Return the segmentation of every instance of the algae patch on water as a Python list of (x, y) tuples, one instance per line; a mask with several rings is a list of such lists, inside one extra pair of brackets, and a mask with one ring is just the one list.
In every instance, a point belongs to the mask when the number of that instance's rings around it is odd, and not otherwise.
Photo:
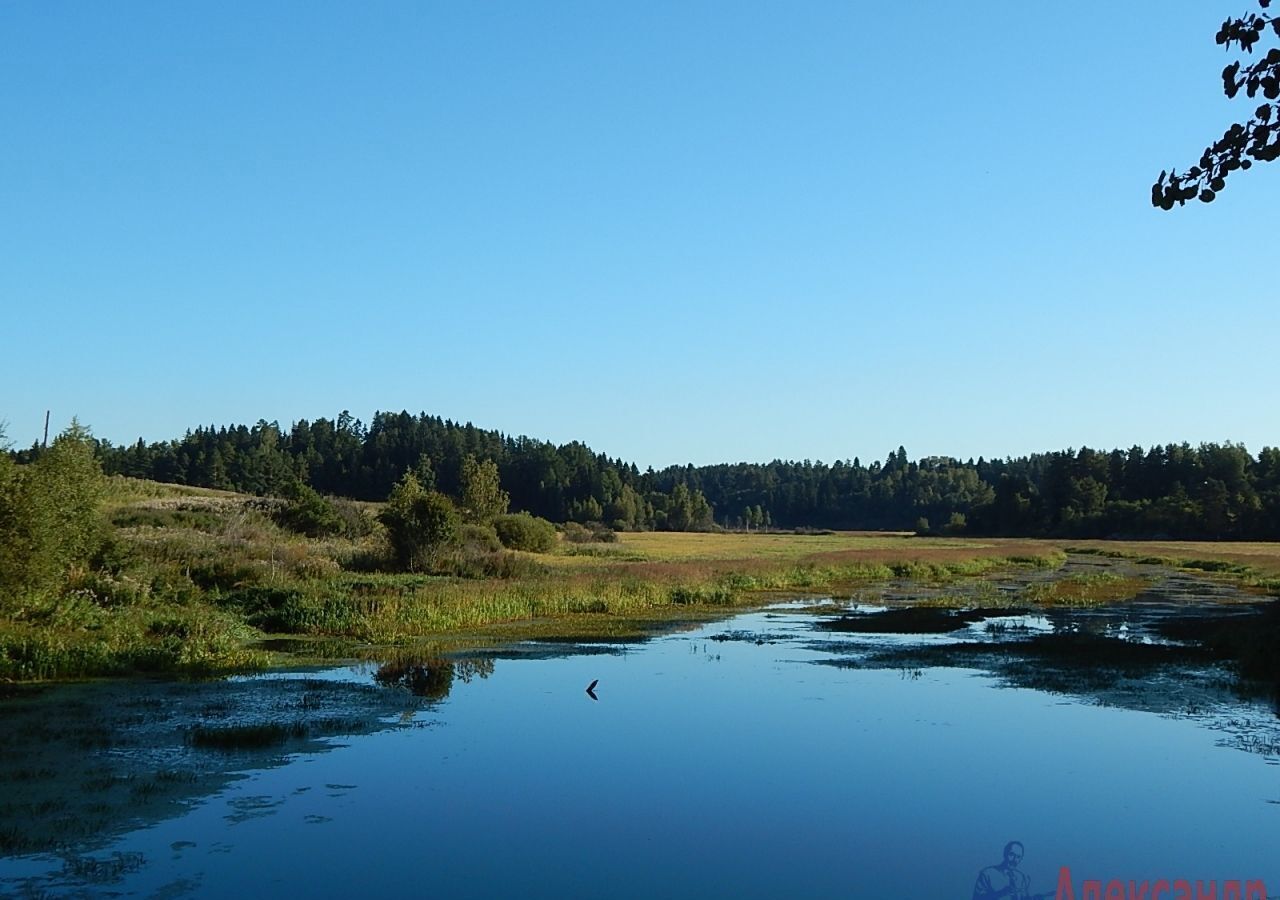
[(144, 681), (88, 683), (13, 689), (0, 704), (6, 738), (0, 748), (0, 855), (105, 845), (118, 833), (175, 815), (241, 777), (245, 769), (281, 766), (292, 753), (322, 752), (333, 745), (328, 739), (398, 727), (425, 701), (407, 692), (368, 684), (323, 680), (301, 674), (227, 681), (181, 682)]

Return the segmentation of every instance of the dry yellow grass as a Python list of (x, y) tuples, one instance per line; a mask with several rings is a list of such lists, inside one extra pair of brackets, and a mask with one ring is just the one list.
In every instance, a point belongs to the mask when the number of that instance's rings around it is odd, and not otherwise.
[(1060, 543), (1025, 539), (924, 538), (905, 533), (842, 532), (812, 535), (769, 533), (693, 533), (645, 532), (620, 534), (617, 543), (580, 545), (562, 544), (557, 554), (538, 556), (539, 561), (557, 571), (583, 573), (625, 569), (641, 576), (680, 572), (701, 577), (716, 571), (757, 572), (793, 563), (826, 566), (858, 564), (872, 565), (909, 562), (944, 565), (982, 558), (1050, 557), (1061, 553)]

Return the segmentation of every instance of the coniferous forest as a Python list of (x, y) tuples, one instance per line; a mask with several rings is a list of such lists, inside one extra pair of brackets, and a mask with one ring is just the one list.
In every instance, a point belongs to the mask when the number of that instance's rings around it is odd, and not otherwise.
[[(881, 460), (787, 461), (671, 467), (656, 471), (597, 453), (579, 442), (558, 445), (420, 414), (377, 412), (368, 424), (344, 412), (335, 419), (300, 420), (287, 430), (274, 423), (200, 427), (175, 440), (127, 445), (97, 441), (98, 454), (106, 473), (265, 495), (283, 495), (300, 482), (321, 493), (364, 500), (384, 500), (407, 471), (425, 485), (457, 497), (466, 458), (494, 461), (513, 508), (555, 521), (599, 522), (619, 530), (696, 530), (714, 527), (914, 530), (922, 533), (1033, 536), (1263, 540), (1280, 540), (1280, 448), (1265, 447), (1255, 456), (1239, 444), (1175, 444), (1104, 451), (1080, 448), (1002, 459), (909, 458), (901, 446)], [(42, 452), (38, 446), (14, 454), (19, 462), (30, 462)]]

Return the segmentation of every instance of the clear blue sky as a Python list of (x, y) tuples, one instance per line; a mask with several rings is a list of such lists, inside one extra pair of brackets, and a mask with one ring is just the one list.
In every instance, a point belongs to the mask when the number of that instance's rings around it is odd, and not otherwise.
[(902, 443), (911, 455), (1000, 456), (1070, 447), (1237, 440), (1254, 450), (1280, 443), (1276, 350), (1280, 308), (1271, 277), (1280, 165), (1237, 173), (1216, 202), (1163, 213), (1149, 206), (1149, 185), (1162, 167), (1185, 168), (1250, 105), (1222, 97), (1219, 72), (1228, 59), (1212, 38), (1223, 18), (1254, 8), (1252, 1), (917, 4), (839, 2), (103, 3), (10, 0), (0, 6), (0, 409), (13, 444), (30, 445), (51, 408), (55, 431), (75, 415), (114, 443), (173, 438), (198, 425), (410, 409), (561, 442), (575, 439), (643, 466), (779, 458), (879, 458)]

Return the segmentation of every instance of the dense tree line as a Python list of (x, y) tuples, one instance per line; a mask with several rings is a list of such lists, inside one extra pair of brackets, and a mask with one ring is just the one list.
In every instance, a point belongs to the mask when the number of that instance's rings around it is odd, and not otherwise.
[(703, 467), (673, 467), (656, 474), (654, 482), (659, 490), (668, 490), (681, 483), (701, 491), (715, 507), (720, 525), (754, 527), (762, 526), (902, 530), (914, 528), (922, 518), (936, 525), (946, 525), (993, 498), (993, 488), (982, 480), (976, 466), (945, 458), (928, 458), (911, 463), (901, 446), (882, 463), (877, 461), (865, 466), (858, 459), (827, 464), (812, 461), (726, 464)]
[(1280, 448), (1265, 448), (1254, 458), (1243, 446), (1232, 444), (1171, 445), (1100, 452), (1085, 448), (978, 467), (981, 475), (996, 490), (992, 501), (974, 510), (971, 524), (977, 532), (1005, 534), (1047, 534), (1071, 536), (1165, 536), (1190, 539), (1280, 540)]
[[(321, 493), (367, 500), (385, 500), (407, 472), (423, 487), (455, 498), (464, 507), (497, 500), (465, 496), (466, 466), (486, 461), (498, 467), (501, 489), (511, 508), (558, 522), (603, 522), (620, 529), (697, 530), (712, 525), (712, 508), (704, 496), (688, 487), (657, 489), (652, 473), (641, 473), (635, 465), (595, 453), (577, 441), (560, 446), (524, 437), (517, 438), (423, 414), (377, 413), (368, 425), (344, 412), (335, 419), (300, 420), (287, 430), (263, 420), (252, 426), (201, 427), (174, 441), (117, 446), (100, 441), (100, 456), (107, 473), (286, 497), (299, 482)], [(27, 461), (40, 453), (34, 447), (18, 455)]]
[(1185, 539), (1280, 540), (1280, 448), (1264, 448), (1256, 458), (1236, 444), (1181, 444), (1105, 452), (1083, 448), (1013, 459), (965, 461), (935, 457), (909, 462), (903, 448), (866, 467), (859, 462), (741, 464), (665, 470), (654, 480), (659, 490), (676, 480), (701, 490), (729, 525), (748, 517), (731, 511), (763, 509), (776, 525), (866, 529), (907, 529), (1009, 536), (1138, 537), (1164, 536)]
[[(376, 413), (368, 426), (345, 412), (335, 420), (299, 421), (286, 431), (274, 423), (197, 429), (174, 441), (117, 446), (99, 441), (98, 453), (105, 471), (156, 480), (286, 496), (300, 483), (324, 494), (383, 501), (407, 472), (421, 485), (469, 503), (463, 496), (466, 467), (480, 461), (494, 464), (511, 508), (558, 522), (601, 522), (619, 529), (695, 530), (713, 526), (915, 530), (949, 533), (1084, 537), (1149, 537), (1280, 540), (1280, 448), (1265, 448), (1255, 457), (1238, 444), (1171, 445), (1104, 452), (1085, 448), (1000, 460), (910, 459), (901, 447), (880, 461), (738, 463), (644, 471), (575, 442), (559, 446), (526, 437), (517, 438), (424, 414)], [(23, 462), (39, 457), (39, 447), (15, 455)]]

